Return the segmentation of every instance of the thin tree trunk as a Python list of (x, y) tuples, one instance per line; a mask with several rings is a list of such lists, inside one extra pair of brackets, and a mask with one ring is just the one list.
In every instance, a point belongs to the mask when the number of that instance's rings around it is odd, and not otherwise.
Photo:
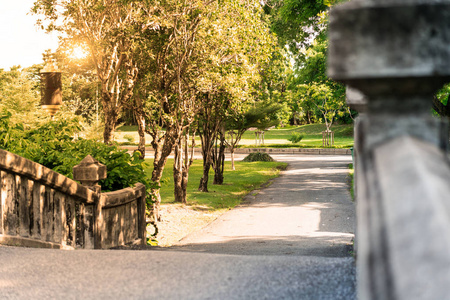
[(105, 120), (104, 125), (105, 126), (103, 136), (105, 145), (106, 144), (110, 144), (113, 140), (113, 133), (115, 132), (118, 116), (118, 112), (116, 107), (112, 107), (112, 103), (104, 101), (103, 100), (104, 112), (104, 116)]
[(138, 157), (143, 160), (145, 157), (145, 119), (141, 99), (138, 97), (136, 97), (136, 107), (133, 111), (134, 116), (138, 125), (138, 130), (139, 140), (138, 151), (142, 154)]
[(193, 162), (193, 158), (195, 142), (195, 135), (192, 136), (191, 147), (189, 152), (189, 134), (185, 134), (183, 139), (180, 140), (181, 143), (175, 148), (174, 175), (174, 190), (175, 202), (180, 202), (187, 205), (187, 187), (189, 176), (189, 169)]
[(216, 137), (216, 141), (219, 140), (220, 142), (218, 150), (217, 147), (214, 152), (213, 161), (213, 166), (215, 174), (214, 175), (214, 179), (213, 184), (217, 184), (219, 185), (223, 184), (224, 180), (224, 176), (223, 174), (224, 170), (225, 154), (225, 147), (226, 149), (225, 142), (224, 129), (222, 129), (219, 133), (218, 137)]
[(185, 169), (184, 167), (182, 174), (181, 189), (182, 187), (182, 202), (183, 204), (187, 204), (187, 187), (189, 176), (189, 169)]
[(235, 165), (234, 154), (235, 150), (234, 147), (230, 147), (231, 164), (231, 167), (234, 172), (235, 169)]
[(211, 167), (212, 163), (212, 153), (213, 143), (215, 132), (209, 130), (208, 125), (210, 125), (208, 120), (203, 123), (203, 133), (200, 134), (202, 145), (201, 144), (202, 149), (203, 163), (203, 173), (199, 186), (198, 190), (204, 192), (208, 192), (209, 171)]
[(186, 203), (183, 198), (183, 193), (182, 180), (183, 174), (182, 176), (183, 170), (183, 151), (181, 143), (181, 141), (180, 140), (174, 148), (174, 163), (173, 168), (174, 190), (174, 194), (175, 202)]
[(160, 188), (161, 186), (160, 181), (153, 181), (156, 186), (155, 188), (151, 188), (150, 192), (154, 200), (152, 211), (149, 217), (150, 217), (150, 221), (155, 222), (161, 221), (160, 220), (160, 215), (159, 211), (161, 200), (160, 192)]
[[(171, 129), (167, 129), (166, 133), (164, 138), (159, 138), (157, 134), (152, 134), (153, 139), (152, 144), (154, 151), (154, 158), (152, 176), (151, 180), (160, 188), (160, 181), (162, 177), (163, 171), (168, 158), (173, 149), (173, 139), (167, 136), (167, 132)], [(151, 190), (155, 201), (154, 208), (155, 208), (153, 213), (155, 221), (159, 221), (160, 219), (159, 209), (161, 201), (161, 197), (158, 190), (153, 195), (153, 192), (157, 190)]]
[(208, 192), (208, 187), (209, 173), (211, 165), (211, 162), (209, 161), (205, 161), (204, 159), (203, 164), (203, 173), (202, 177), (200, 181), (199, 187), (199, 191), (204, 192)]

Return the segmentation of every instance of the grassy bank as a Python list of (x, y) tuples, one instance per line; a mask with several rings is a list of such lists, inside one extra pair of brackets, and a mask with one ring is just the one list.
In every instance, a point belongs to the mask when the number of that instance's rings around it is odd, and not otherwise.
[[(326, 129), (325, 124), (308, 124), (310, 125), (295, 126), (291, 126), (284, 128), (267, 130), (264, 135), (265, 147), (291, 147), (314, 148), (318, 148), (322, 147), (322, 132)], [(332, 125), (332, 131), (334, 132), (335, 146), (341, 148), (351, 147), (353, 144), (353, 125)], [(244, 133), (240, 146), (250, 147), (255, 145), (255, 131), (248, 131)], [(294, 144), (287, 140), (295, 133), (303, 134), (303, 139), (298, 143)]]
[[(263, 147), (291, 147), (314, 148), (318, 148), (322, 147), (322, 133), (325, 129), (325, 124), (308, 124), (310, 125), (294, 126), (289, 126), (284, 128), (267, 130), (264, 136), (265, 142)], [(353, 146), (353, 125), (333, 125), (332, 129), (335, 139), (335, 148), (349, 148)], [(136, 144), (138, 141), (137, 126), (121, 126), (115, 134), (116, 141), (121, 142), (129, 142), (132, 138), (132, 144)], [(239, 144), (240, 147), (255, 147), (255, 132), (251, 130), (247, 130), (244, 134)], [(288, 139), (295, 133), (299, 133), (303, 135), (303, 139), (298, 144), (292, 144)], [(146, 135), (147, 144), (150, 144), (150, 136)], [(197, 145), (200, 145), (200, 140), (197, 138)]]
[[(232, 172), (230, 162), (225, 162), (224, 181), (224, 185), (212, 185), (214, 173), (211, 169), (209, 180), (209, 193), (202, 193), (197, 190), (202, 173), (202, 160), (195, 160), (190, 169), (189, 176), (189, 181), (187, 189), (187, 194), (188, 204), (199, 209), (217, 210), (226, 209), (230, 209), (237, 205), (242, 201), (243, 197), (253, 190), (260, 188), (262, 184), (266, 183), (269, 180), (278, 176), (281, 169), (286, 168), (287, 164), (279, 162), (236, 162), (236, 170)], [(173, 203), (174, 199), (173, 190), (173, 159), (169, 159), (166, 166), (162, 180), (161, 196), (163, 204)], [(147, 159), (148, 166), (147, 171), (149, 177), (151, 174), (151, 159)]]

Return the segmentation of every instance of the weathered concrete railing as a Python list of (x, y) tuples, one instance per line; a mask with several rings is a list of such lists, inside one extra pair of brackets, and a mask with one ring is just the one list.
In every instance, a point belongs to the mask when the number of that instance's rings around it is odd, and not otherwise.
[(145, 243), (145, 186), (141, 184), (120, 191), (104, 193), (95, 192), (84, 186), (43, 166), (6, 151), (0, 149), (0, 244), (24, 246), (71, 249), (77, 248), (92, 249), (108, 248), (133, 242)]
[(366, 98), (349, 96), (350, 104), (362, 112), (355, 126), (357, 208), (358, 218), (357, 243), (358, 293), (360, 299), (449, 299), (450, 275), (450, 165), (446, 152), (448, 148), (448, 125), (438, 121), (431, 116), (432, 97), (435, 90), (450, 80), (450, 0), (360, 0), (347, 3), (334, 9), (330, 16), (329, 76), (363, 92)]

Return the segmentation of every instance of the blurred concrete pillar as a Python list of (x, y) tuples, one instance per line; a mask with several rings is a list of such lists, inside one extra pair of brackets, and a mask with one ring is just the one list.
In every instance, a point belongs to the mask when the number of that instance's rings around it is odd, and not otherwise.
[(431, 102), (434, 92), (450, 79), (450, 0), (427, 1), (423, 0), (355, 0), (334, 8), (330, 15), (330, 40), (328, 74), (334, 79), (362, 92), (363, 96), (350, 90), (348, 96), (355, 109), (366, 113), (356, 124), (356, 146), (358, 155), (356, 180), (357, 184), (358, 227), (357, 234), (358, 293), (360, 299), (450, 299), (448, 288), (450, 284), (450, 185), (450, 166), (443, 150), (448, 148), (447, 126), (431, 116)]

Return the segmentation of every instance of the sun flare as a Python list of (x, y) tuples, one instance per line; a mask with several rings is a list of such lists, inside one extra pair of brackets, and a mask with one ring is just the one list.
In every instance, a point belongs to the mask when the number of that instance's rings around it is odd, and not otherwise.
[(79, 46), (73, 49), (70, 55), (71, 58), (76, 59), (83, 59), (87, 57), (88, 53), (83, 47)]

